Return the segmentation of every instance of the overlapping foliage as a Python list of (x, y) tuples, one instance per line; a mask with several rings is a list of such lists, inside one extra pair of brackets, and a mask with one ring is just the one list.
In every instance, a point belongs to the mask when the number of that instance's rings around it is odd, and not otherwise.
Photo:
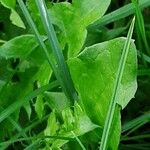
[[(75, 104), (70, 107), (70, 103), (60, 86), (58, 82), (54, 87), (48, 89), (39, 91), (39, 93), (33, 97), (27, 95), (35, 92), (46, 84), (50, 84), (57, 80), (57, 76), (55, 77), (53, 68), (50, 67), (48, 63), (45, 55), (30, 28), (23, 17), (22, 21), (14, 7), (17, 6), (16, 1), (6, 1), (0, 0), (1, 4), (5, 7), (11, 10), (10, 17), (14, 25), (24, 28), (24, 24), (26, 24), (26, 32), (5, 41), (0, 47), (0, 63), (2, 67), (0, 69), (0, 102), (1, 106), (0, 117), (0, 128), (2, 129), (0, 132), (0, 139), (4, 141), (8, 137), (14, 139), (12, 134), (16, 127), (14, 125), (10, 120), (10, 118), (18, 124), (18, 120), (22, 121), (25, 119), (31, 121), (37, 117), (41, 119), (48, 114), (48, 119), (43, 123), (43, 127), (37, 131), (36, 136), (28, 142), (29, 148), (33, 144), (37, 142), (36, 146), (42, 149), (61, 149), (62, 147), (71, 148), (70, 143), (73, 143), (75, 149), (84, 149), (82, 143), (88, 146), (92, 142), (97, 143), (100, 142), (108, 109), (119, 64), (123, 49), (127, 39), (122, 37), (85, 47), (85, 44), (88, 32), (87, 27), (103, 16), (107, 9), (110, 3), (110, 0), (94, 0), (90, 1), (84, 0), (73, 0), (72, 3), (66, 2), (53, 3), (46, 0), (46, 2), (48, 13), (55, 29), (58, 40), (66, 61), (69, 67), (70, 73), (75, 87), (78, 94), (78, 101), (73, 103)], [(136, 48), (132, 39), (130, 46), (125, 68), (119, 89), (114, 117), (109, 136), (109, 149), (116, 150), (120, 141), (121, 127), (121, 122), (120, 111), (125, 108), (129, 101), (133, 98), (137, 88), (136, 76), (137, 74), (137, 63)], [(33, 19), (40, 34), (40, 37), (44, 42), (50, 53), (52, 53), (51, 47), (48, 45), (47, 34), (44, 29), (39, 10), (33, 1), (27, 0), (26, 5)], [(43, 145), (38, 145), (38, 140), (42, 138)], [(13, 109), (13, 105), (17, 105), (15, 109)], [(28, 135), (21, 135), (26, 138)], [(81, 136), (81, 141), (77, 138)], [(25, 114), (26, 118), (22, 118)], [(6, 148), (9, 144), (5, 144)]]

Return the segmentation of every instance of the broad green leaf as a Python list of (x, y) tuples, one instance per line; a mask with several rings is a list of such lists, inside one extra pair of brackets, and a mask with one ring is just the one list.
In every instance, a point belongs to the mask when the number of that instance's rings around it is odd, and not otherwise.
[(26, 28), (22, 20), (18, 14), (14, 9), (11, 9), (10, 20), (13, 22), (11, 23), (21, 28), (25, 29)]
[(74, 10), (75, 12), (78, 16), (81, 22), (82, 25), (82, 23), (86, 26), (92, 23), (103, 16), (108, 7), (110, 3), (110, 0), (104, 0), (106, 1), (98, 0), (90, 0), (92, 1), (84, 0), (73, 0), (72, 4), (75, 10)]
[(84, 0), (81, 1), (77, 0), (73, 0), (72, 4), (66, 2), (62, 3), (58, 3), (54, 4), (54, 6), (49, 9), (50, 13), (51, 17), (52, 16), (54, 24), (56, 24), (62, 31), (66, 40), (66, 42), (68, 45), (68, 54), (70, 57), (75, 56), (76, 56), (81, 49), (85, 41), (86, 35), (87, 37), (87, 32), (86, 27), (98, 19), (103, 16), (103, 15), (107, 9), (110, 3), (110, 0), (102, 1), (104, 0), (90, 0), (92, 1)]
[[(22, 66), (19, 67), (27, 66), (28, 61), (33, 63), (37, 65), (38, 66), (45, 62), (45, 55), (42, 51), (39, 45), (38, 45), (34, 35), (28, 34), (24, 35), (22, 35), (14, 38), (6, 42), (2, 45), (0, 47), (0, 56), (7, 59), (14, 58), (18, 58), (23, 59), (21, 60), (27, 59), (27, 61), (22, 62)], [(42, 38), (45, 42), (46, 38), (46, 37), (42, 36)]]
[[(73, 80), (81, 101), (80, 101), (83, 107), (94, 123), (99, 125), (104, 126), (105, 119), (112, 93), (113, 85), (115, 80), (116, 74), (121, 56), (122, 51), (125, 43), (126, 38), (116, 38), (116, 39), (97, 44), (87, 48), (76, 57), (69, 60), (68, 65), (69, 63), (71, 73)], [(117, 98), (117, 102), (123, 109), (133, 97), (137, 88), (136, 77), (137, 62), (136, 55), (136, 50), (135, 46), (132, 41), (126, 64), (124, 73), (119, 91), (119, 97)], [(112, 131), (111, 139), (116, 139), (114, 143), (113, 140), (110, 140), (111, 146), (114, 150), (116, 150), (119, 142), (120, 128), (120, 113), (118, 108), (116, 114), (115, 119)], [(111, 145), (115, 143), (115, 146)]]
[[(73, 0), (72, 4), (67, 2), (53, 3), (53, 6), (51, 3), (47, 2), (47, 3), (52, 21), (56, 26), (56, 32), (58, 36), (59, 41), (62, 48), (63, 49), (64, 49), (66, 44), (67, 44), (68, 50), (68, 55), (69, 57), (76, 56), (83, 46), (84, 43), (87, 35), (87, 31), (86, 28), (87, 26), (103, 16), (109, 5), (111, 0), (105, 0), (107, 1), (99, 0), (94, 0), (90, 1), (86, 0), (78, 1), (80, 0)], [(44, 33), (40, 18), (39, 13), (34, 3), (36, 3), (28, 0), (27, 5), (35, 22), (36, 22), (38, 28), (41, 33)]]
[(15, 8), (16, 2), (16, 0), (0, 0), (0, 1), (4, 7), (5, 6), (7, 8)]
[(1, 47), (0, 45), (0, 56), (6, 58), (6, 59), (11, 58), (25, 58), (31, 53), (34, 48), (35, 44), (36, 46), (36, 41), (34, 36), (32, 35), (22, 35), (20, 36), (19, 36), (10, 40), (10, 41), (5, 42)]
[(10, 19), (12, 21), (12, 25), (13, 24), (17, 26), (25, 29), (25, 26), (22, 20), (18, 14), (15, 10), (16, 0), (0, 0), (1, 4), (5, 7), (11, 10)]

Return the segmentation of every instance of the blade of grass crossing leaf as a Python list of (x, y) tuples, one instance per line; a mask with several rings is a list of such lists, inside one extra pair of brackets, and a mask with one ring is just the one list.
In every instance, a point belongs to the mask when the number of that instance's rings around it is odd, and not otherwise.
[(55, 31), (51, 22), (51, 19), (47, 11), (46, 5), (44, 0), (35, 0), (39, 10), (41, 17), (41, 19), (48, 36), (48, 39), (50, 46), (51, 47), (57, 63), (60, 75), (63, 80), (63, 81), (65, 88), (64, 88), (67, 94), (67, 97), (74, 102), (74, 100), (77, 100), (77, 96), (70, 73), (67, 65), (63, 56), (62, 51), (59, 44), (58, 39), (57, 39)]
[(57, 72), (55, 68), (56, 68), (56, 67), (54, 63), (50, 57), (51, 57), (43, 41), (42, 40), (40, 35), (31, 17), (27, 9), (26, 8), (26, 7), (22, 0), (17, 0), (20, 7), (26, 19), (32, 30), (35, 35), (35, 37), (36, 37), (39, 44), (41, 46), (45, 53), (47, 57), (48, 61), (50, 64), (55, 74), (55, 72)]
[(82, 150), (86, 150), (86, 149), (80, 140), (75, 134), (73, 131), (71, 131), (73, 135), (79, 144), (82, 149)]
[(21, 100), (17, 101), (16, 101), (10, 105), (8, 106), (10, 107), (8, 107), (0, 113), (0, 122), (1, 122), (5, 119), (17, 109), (21, 107), (25, 103), (30, 100), (34, 98), (38, 95), (42, 93), (47, 90), (49, 90), (57, 86), (58, 86), (58, 82), (55, 81), (53, 82), (38, 89), (37, 89), (34, 91), (30, 93), (25, 97)]
[(116, 78), (114, 85), (113, 93), (112, 96), (108, 110), (105, 122), (103, 131), (102, 135), (101, 144), (99, 149), (102, 150), (106, 150), (108, 145), (108, 139), (111, 126), (115, 110), (117, 94), (123, 74), (123, 73), (125, 66), (126, 61), (129, 49), (129, 48), (131, 41), (133, 31), (135, 22), (135, 16), (133, 19), (130, 27), (129, 30), (127, 37), (127, 40), (123, 49), (123, 50), (120, 61), (117, 73)]
[(139, 5), (138, 0), (132, 0), (133, 5), (134, 4), (136, 16), (137, 20), (136, 18), (138, 27), (139, 30), (137, 31), (137, 35), (139, 32), (140, 31), (141, 36), (145, 46), (147, 54), (150, 56), (150, 51), (147, 40), (146, 35), (144, 23), (144, 21)]
[[(108, 14), (104, 16), (99, 20), (95, 22), (95, 23), (90, 26), (93, 27), (97, 28), (110, 23), (126, 17), (132, 14), (134, 14), (135, 10), (134, 6), (131, 2), (131, 4), (126, 5)], [(141, 9), (145, 8), (149, 6), (150, 6), (150, 0), (140, 0), (139, 3), (140, 10)]]
[(62, 79), (62, 77), (61, 77), (59, 72), (60, 72), (57, 68), (56, 64), (55, 63), (51, 57), (49, 52), (48, 51), (48, 50), (41, 38), (39, 33), (29, 13), (25, 5), (22, 0), (18, 0), (19, 5), (25, 17), (33, 32), (34, 33), (37, 40), (39, 44), (42, 48), (45, 53), (49, 63), (52, 68), (52, 70), (53, 70), (56, 77), (61, 85), (61, 86), (63, 89), (66, 95), (67, 95), (66, 88)]

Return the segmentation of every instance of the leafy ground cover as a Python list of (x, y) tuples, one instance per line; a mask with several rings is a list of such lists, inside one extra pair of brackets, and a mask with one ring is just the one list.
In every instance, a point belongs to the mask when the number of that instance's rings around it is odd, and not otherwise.
[(121, 1), (117, 0), (74, 0), (70, 1), (30, 0), (0, 0), (0, 104), (0, 149), (29, 150), (31, 149), (52, 150), (62, 149), (67, 150), (126, 150), (150, 150), (150, 112), (149, 108), (150, 72), (149, 66), (150, 60), (150, 22), (149, 18), (150, 12), (150, 0), (144, 0)]

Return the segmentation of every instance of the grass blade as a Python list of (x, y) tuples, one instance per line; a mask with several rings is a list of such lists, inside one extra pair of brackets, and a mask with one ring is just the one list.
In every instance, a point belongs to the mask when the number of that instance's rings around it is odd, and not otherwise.
[(138, 33), (136, 34), (140, 33), (145, 46), (147, 54), (150, 56), (150, 53), (148, 44), (146, 36), (145, 28), (144, 24), (144, 20), (139, 6), (138, 1), (139, 0), (132, 0), (133, 5), (134, 4), (136, 16), (137, 20), (136, 18), (137, 22), (138, 29), (136, 33)]
[(126, 133), (123, 137), (123, 138), (126, 137), (132, 133), (137, 130), (141, 127), (147, 123), (148, 123), (148, 121), (144, 121), (146, 122), (143, 122), (140, 124), (136, 126), (130, 130), (128, 130), (130, 131)]
[(17, 0), (20, 7), (27, 21), (33, 32), (34, 33), (37, 40), (39, 44), (42, 48), (45, 53), (49, 63), (51, 66), (55, 74), (55, 71), (57, 75), (57, 72), (55, 68), (56, 68), (55, 63), (54, 63), (52, 58), (51, 60), (51, 57), (42, 39), (33, 21), (27, 9), (26, 8), (26, 7), (22, 0)]
[(129, 137), (125, 137), (121, 139), (121, 141), (125, 141), (134, 140), (145, 139), (147, 139), (145, 138), (150, 139), (150, 134), (143, 134), (145, 135), (140, 135)]
[[(102, 26), (118, 20), (126, 17), (130, 15), (135, 13), (135, 9), (133, 4), (132, 3), (127, 5), (126, 5), (121, 8), (118, 9), (106, 15), (105, 15), (100, 19), (93, 24), (92, 23), (91, 27), (98, 28)], [(141, 9), (145, 8), (149, 6), (150, 6), (150, 0), (140, 0), (139, 3), (140, 10)]]
[(72, 130), (71, 132), (75, 138), (76, 140), (79, 144), (82, 149), (82, 150), (86, 150), (86, 149), (80, 140)]
[[(144, 54), (143, 53), (143, 58), (146, 62), (150, 63), (150, 57), (148, 55)], [(138, 51), (137, 52), (138, 56), (141, 58), (142, 57), (140, 53), (142, 52)]]
[[(61, 69), (60, 71), (60, 66), (59, 69), (53, 60), (51, 56), (49, 51), (42, 40), (40, 35), (30, 15), (25, 5), (22, 0), (17, 0), (22, 11), (27, 21), (33, 32), (34, 33), (37, 40), (39, 44), (43, 50), (46, 55), (47, 58), (49, 63), (52, 68), (52, 70), (53, 70), (56, 77), (61, 85), (61, 86), (63, 89), (67, 97), (70, 99), (71, 103), (76, 99), (77, 99), (77, 95), (73, 85), (73, 83), (70, 76), (69, 75), (69, 70), (68, 73), (63, 74), (63, 75), (62, 77), (62, 73), (65, 73), (61, 71), (65, 71), (64, 70), (64, 69)], [(63, 64), (62, 60), (60, 60), (59, 64), (61, 65)], [(68, 67), (66, 65), (65, 70)], [(63, 57), (62, 55), (62, 59), (64, 59)]]
[(108, 138), (112, 122), (116, 106), (116, 100), (118, 89), (120, 85), (121, 80), (123, 75), (123, 73), (125, 66), (126, 61), (128, 53), (131, 40), (134, 27), (135, 20), (135, 16), (133, 19), (130, 27), (129, 30), (127, 37), (127, 40), (124, 47), (120, 61), (117, 73), (116, 78), (114, 85), (113, 93), (112, 96), (109, 107), (106, 118), (101, 140), (100, 150), (106, 150), (107, 148), (108, 142)]
[(148, 112), (140, 116), (135, 119), (130, 121), (123, 125), (122, 129), (122, 133), (123, 133), (137, 126), (143, 122), (148, 123), (146, 122), (150, 121), (150, 112)]
[(44, 0), (35, 0), (36, 3), (38, 7), (40, 14), (42, 22), (46, 32), (47, 32), (48, 39), (50, 47), (52, 48), (53, 54), (56, 60), (56, 64), (57, 63), (60, 75), (63, 81), (65, 93), (67, 93), (67, 96), (71, 101), (72, 99), (74, 104), (74, 100), (77, 100), (77, 96), (70, 73), (67, 65), (63, 56), (62, 51), (59, 44), (58, 39), (57, 39), (55, 31), (51, 22), (51, 19), (48, 13)]

